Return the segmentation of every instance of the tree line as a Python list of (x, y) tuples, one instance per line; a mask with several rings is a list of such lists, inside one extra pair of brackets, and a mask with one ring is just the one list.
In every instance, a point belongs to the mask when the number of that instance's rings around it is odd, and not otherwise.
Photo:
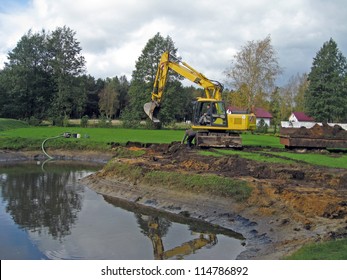
[[(143, 104), (149, 101), (160, 57), (163, 52), (169, 50), (172, 55), (177, 56), (177, 50), (171, 37), (164, 37), (159, 33), (149, 39), (136, 63), (129, 82), (125, 76), (98, 79), (86, 74), (85, 59), (82, 54), (82, 49), (74, 31), (64, 25), (51, 32), (42, 31), (34, 33), (30, 30), (21, 38), (14, 49), (8, 53), (8, 59), (0, 73), (0, 117), (20, 119), (38, 123), (43, 120), (51, 120), (53, 124), (62, 125), (65, 119), (86, 117), (91, 118), (122, 119), (124, 126), (131, 127), (137, 126), (141, 120), (146, 119), (143, 109)], [(233, 58), (230, 68), (225, 70), (226, 85), (230, 88), (224, 91), (223, 96), (227, 104), (243, 108), (262, 107), (272, 112), (274, 124), (286, 119), (292, 111), (304, 111), (319, 121), (340, 122), (347, 122), (347, 66), (346, 59), (339, 50), (335, 41), (331, 39), (323, 44), (313, 61), (311, 72), (291, 77), (286, 85), (282, 87), (276, 86), (276, 80), (284, 71), (279, 65), (275, 50), (271, 43), (271, 37), (267, 36), (264, 40), (247, 42)], [(168, 80), (159, 117), (163, 124), (192, 119), (191, 102), (198, 96), (203, 96), (204, 91), (191, 86), (186, 88), (181, 82), (183, 77), (171, 72)]]

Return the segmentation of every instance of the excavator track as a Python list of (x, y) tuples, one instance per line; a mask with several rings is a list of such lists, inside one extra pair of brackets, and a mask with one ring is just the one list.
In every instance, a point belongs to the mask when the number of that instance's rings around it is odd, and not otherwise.
[(197, 146), (202, 147), (211, 147), (232, 148), (242, 148), (242, 140), (240, 135), (236, 133), (228, 132), (219, 132), (203, 131), (199, 131), (196, 135), (196, 142)]

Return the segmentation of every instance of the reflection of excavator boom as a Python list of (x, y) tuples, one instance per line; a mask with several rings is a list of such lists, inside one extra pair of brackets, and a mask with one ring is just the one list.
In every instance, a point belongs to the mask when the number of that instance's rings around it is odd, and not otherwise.
[(196, 251), (205, 247), (208, 245), (214, 245), (217, 243), (217, 239), (215, 235), (213, 234), (209, 234), (205, 235), (201, 233), (200, 233), (198, 238), (195, 239), (184, 243), (181, 245), (172, 249), (168, 250), (164, 252), (163, 257), (165, 259), (169, 259), (175, 256), (177, 256), (182, 257), (186, 255), (190, 255), (196, 252)]
[(223, 87), (219, 82), (210, 80), (202, 74), (186, 63), (175, 58), (171, 59), (169, 52), (164, 52), (161, 57), (158, 67), (151, 97), (151, 101), (144, 105), (144, 111), (154, 123), (159, 123), (158, 114), (161, 107), (162, 98), (170, 69), (203, 88), (205, 93), (205, 98), (200, 97), (194, 104), (193, 111), (192, 129), (197, 131), (196, 138), (197, 145), (205, 147), (241, 147), (241, 139), (239, 135), (240, 131), (254, 130), (256, 127), (256, 119), (254, 113), (227, 114), (222, 96)]
[(149, 231), (149, 235), (148, 235), (152, 242), (154, 255), (155, 259), (159, 260), (160, 259), (170, 259), (174, 257), (179, 258), (183, 258), (183, 256), (189, 255), (195, 253), (196, 251), (209, 245), (213, 246), (213, 245), (217, 244), (217, 238), (215, 234), (207, 234), (199, 233), (199, 237), (184, 243), (176, 247), (169, 250), (165, 251), (161, 236), (160, 235), (158, 229), (159, 225), (157, 220), (153, 217), (149, 217), (148, 225)]

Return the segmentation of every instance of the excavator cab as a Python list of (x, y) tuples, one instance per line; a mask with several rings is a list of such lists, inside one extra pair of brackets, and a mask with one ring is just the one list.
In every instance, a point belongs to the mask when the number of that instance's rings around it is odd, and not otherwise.
[(210, 130), (212, 126), (220, 128), (228, 126), (227, 120), (227, 116), (225, 108), (224, 102), (210, 99), (200, 99), (194, 103), (193, 110), (193, 126), (207, 126)]

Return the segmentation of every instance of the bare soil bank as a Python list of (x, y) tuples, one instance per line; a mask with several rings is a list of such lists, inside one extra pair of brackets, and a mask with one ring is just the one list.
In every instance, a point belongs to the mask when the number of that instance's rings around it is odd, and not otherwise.
[(178, 143), (155, 145), (144, 147), (140, 144), (134, 143), (129, 143), (127, 148), (131, 150), (141, 149), (146, 152), (143, 156), (135, 158), (118, 158), (114, 160), (153, 170), (170, 171), (177, 172), (177, 177), (181, 172), (188, 173), (204, 174), (209, 173), (227, 177), (231, 177), (247, 181), (253, 189), (251, 197), (241, 203), (229, 198), (213, 196), (209, 194), (186, 192), (163, 188), (159, 185), (153, 186), (140, 185), (135, 182), (129, 182), (115, 176), (110, 172), (102, 170), (84, 179), (83, 182), (99, 193), (133, 202), (140, 206), (151, 207), (161, 210), (202, 220), (227, 228), (242, 234), (246, 239), (245, 251), (238, 256), (239, 259), (279, 259), (289, 254), (308, 242), (314, 242), (347, 236), (347, 170), (319, 167), (298, 162), (290, 165), (284, 164), (261, 163), (236, 156), (209, 157), (197, 155), (197, 150), (190, 150)]

